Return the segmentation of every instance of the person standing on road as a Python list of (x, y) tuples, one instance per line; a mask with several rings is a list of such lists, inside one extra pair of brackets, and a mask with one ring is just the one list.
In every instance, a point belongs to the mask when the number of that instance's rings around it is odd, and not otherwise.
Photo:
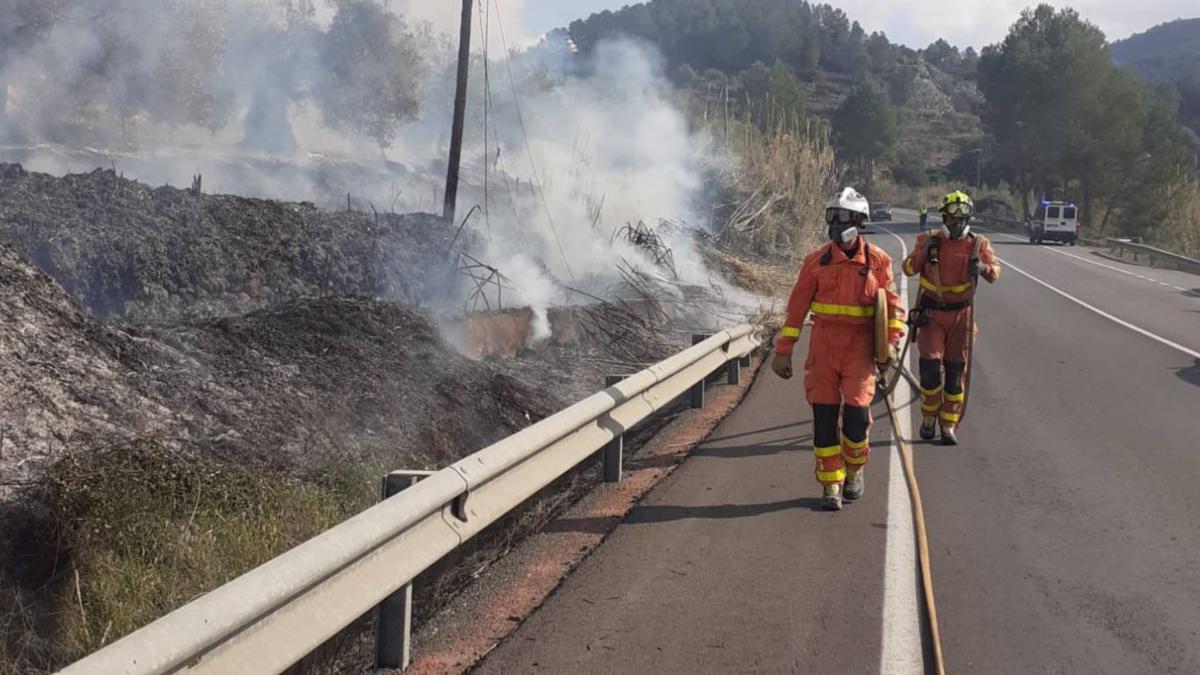
[(923, 230), (926, 226), (928, 215), (928, 206), (922, 205), (919, 212), (920, 220), (920, 225)]
[(920, 294), (917, 309), (922, 315), (917, 327), (917, 339), (920, 355), (919, 364), (923, 421), (919, 431), (922, 439), (933, 440), (940, 422), (942, 442), (946, 445), (958, 445), (956, 433), (965, 400), (963, 384), (968, 356), (969, 330), (976, 330), (971, 309), (978, 276), (992, 284), (999, 278), (1000, 268), (989, 240), (982, 235), (970, 231), (973, 203), (967, 194), (957, 191), (946, 196), (940, 209), (943, 228), (922, 233), (902, 267), (906, 276), (920, 275)]
[(805, 400), (813, 407), (813, 437), (817, 479), (823, 487), (822, 509), (841, 510), (843, 501), (856, 501), (865, 491), (864, 470), (869, 458), (870, 405), (875, 395), (876, 375), (874, 340), (875, 303), (879, 289), (887, 291), (889, 315), (889, 337), (893, 350), (903, 335), (905, 312), (895, 287), (891, 257), (858, 234), (870, 210), (866, 198), (848, 186), (828, 202), (825, 215), (830, 242), (806, 257), (787, 306), (787, 320), (776, 342), (772, 370), (783, 379), (792, 378), (792, 354), (806, 316), (811, 312), (814, 324), (804, 371)]

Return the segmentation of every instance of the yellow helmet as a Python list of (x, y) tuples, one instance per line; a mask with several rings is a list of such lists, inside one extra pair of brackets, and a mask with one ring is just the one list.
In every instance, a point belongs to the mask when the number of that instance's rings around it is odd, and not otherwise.
[(940, 210), (943, 213), (955, 216), (969, 217), (973, 215), (974, 209), (973, 203), (969, 195), (961, 191), (955, 191), (945, 196), (942, 203)]

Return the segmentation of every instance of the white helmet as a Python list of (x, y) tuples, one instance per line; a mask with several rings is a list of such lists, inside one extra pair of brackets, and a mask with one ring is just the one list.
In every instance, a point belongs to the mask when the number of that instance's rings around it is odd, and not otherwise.
[(829, 237), (832, 241), (844, 244), (850, 244), (858, 235), (858, 226), (861, 222), (869, 217), (869, 204), (866, 198), (852, 187), (846, 187), (827, 202), (825, 216)]
[(827, 212), (834, 209), (842, 209), (861, 214), (865, 217), (869, 217), (869, 205), (868, 200), (853, 187), (845, 187), (838, 194), (834, 196), (827, 202), (826, 207)]

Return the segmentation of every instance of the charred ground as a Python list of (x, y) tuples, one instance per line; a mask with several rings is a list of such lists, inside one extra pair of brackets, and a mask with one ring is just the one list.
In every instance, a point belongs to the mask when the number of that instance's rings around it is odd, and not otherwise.
[(453, 231), (431, 216), (321, 211), (309, 205), (208, 195), (129, 182), (110, 171), (56, 178), (0, 166), (0, 488), (0, 533), (9, 544), (0, 553), (0, 673), (53, 669), (128, 632), (371, 504), (380, 473), (397, 468), (439, 468), (554, 412), (597, 387), (619, 358), (662, 356), (668, 342), (627, 337), (617, 356), (602, 344), (553, 345), (506, 360), (470, 361), (443, 340), (426, 301), (441, 292)]

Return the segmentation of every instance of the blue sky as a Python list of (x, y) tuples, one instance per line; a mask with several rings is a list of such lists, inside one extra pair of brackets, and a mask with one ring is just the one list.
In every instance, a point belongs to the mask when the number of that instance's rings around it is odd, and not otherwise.
[[(839, 7), (869, 31), (884, 30), (892, 40), (916, 47), (923, 47), (941, 37), (961, 46), (981, 46), (1001, 40), (1024, 7), (1037, 4), (1037, 0), (881, 0), (833, 0), (829, 3)], [(1192, 0), (1076, 0), (1070, 3), (1051, 3), (1075, 7), (1086, 18), (1100, 26), (1111, 40), (1123, 38), (1166, 21), (1200, 16), (1200, 2)], [(603, 9), (616, 9), (631, 3), (626, 0), (499, 0), (502, 10), (518, 15), (525, 40)]]

